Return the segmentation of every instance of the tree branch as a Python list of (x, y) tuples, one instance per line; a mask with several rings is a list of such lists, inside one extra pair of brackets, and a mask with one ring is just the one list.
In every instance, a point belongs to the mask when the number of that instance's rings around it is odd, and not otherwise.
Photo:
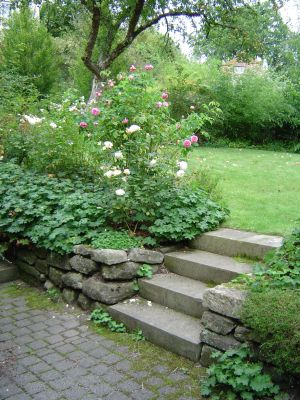
[[(87, 68), (100, 80), (100, 74), (99, 67), (94, 63), (92, 61), (93, 50), (95, 46), (99, 31), (101, 14), (100, 9), (100, 8), (93, 3), (92, 8), (92, 23), (90, 32), (86, 47), (85, 46), (85, 51), (83, 56), (82, 59)], [(81, 0), (83, 5), (84, 3), (85, 5), (85, 0)]]

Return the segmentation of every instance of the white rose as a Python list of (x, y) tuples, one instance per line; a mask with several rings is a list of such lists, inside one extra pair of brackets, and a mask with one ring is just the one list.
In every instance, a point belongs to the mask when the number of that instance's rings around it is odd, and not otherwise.
[(117, 159), (123, 159), (123, 155), (121, 151), (118, 151), (114, 153), (114, 157)]
[(105, 141), (103, 144), (105, 149), (111, 149), (113, 147), (113, 143), (109, 141)]
[(113, 175), (114, 176), (118, 176), (122, 174), (122, 171), (118, 169), (116, 169), (112, 171)]
[(133, 133), (139, 131), (141, 129), (140, 126), (136, 125), (131, 125), (130, 127), (126, 129), (126, 132), (129, 133)]
[(181, 161), (178, 163), (179, 169), (184, 171), (187, 170), (188, 166), (187, 162), (183, 161)]
[(104, 176), (108, 177), (106, 178), (111, 178), (113, 175), (113, 171), (110, 170), (108, 171), (105, 173), (104, 172)]
[(35, 116), (29, 115), (23, 115), (24, 120), (26, 120), (30, 125), (34, 125), (40, 123), (41, 123), (44, 118), (39, 118)]
[(130, 175), (130, 170), (128, 169), (124, 169), (123, 173), (126, 175)]
[(185, 171), (184, 170), (180, 170), (176, 172), (176, 176), (179, 178), (183, 177), (185, 173)]
[(115, 192), (115, 193), (117, 196), (121, 196), (125, 195), (125, 191), (122, 189), (117, 189)]
[(149, 164), (152, 168), (153, 167), (157, 164), (157, 160), (153, 159), (149, 162)]
[(50, 125), (50, 127), (54, 129), (58, 127), (57, 126), (54, 122), (52, 122), (48, 125)]

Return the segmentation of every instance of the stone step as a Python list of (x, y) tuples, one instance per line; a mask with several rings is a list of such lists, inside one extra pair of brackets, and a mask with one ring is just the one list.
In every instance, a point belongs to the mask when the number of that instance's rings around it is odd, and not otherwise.
[(140, 298), (124, 302), (109, 307), (108, 310), (113, 318), (124, 323), (130, 330), (141, 329), (146, 339), (155, 344), (177, 354), (195, 361), (199, 361), (201, 347), (200, 344), (200, 335), (203, 330), (199, 319), (186, 315), (163, 306)]
[(229, 256), (243, 256), (262, 259), (268, 251), (275, 250), (282, 245), (282, 237), (259, 234), (250, 232), (232, 229), (223, 228), (215, 231), (205, 233), (190, 242), (191, 247), (196, 249)]
[(200, 318), (202, 316), (203, 312), (202, 300), (204, 291), (208, 288), (205, 283), (192, 279), (171, 273), (154, 275), (152, 279), (139, 279), (140, 296), (144, 298), (188, 315)]
[(228, 282), (240, 274), (250, 273), (252, 269), (251, 265), (244, 263), (237, 262), (233, 258), (204, 251), (189, 249), (191, 250), (185, 250), (169, 253), (165, 255), (165, 265), (171, 272), (203, 282), (210, 283), (214, 283), (218, 284)]
[(0, 261), (0, 283), (4, 283), (12, 281), (17, 279), (18, 277), (18, 270), (16, 266), (16, 265), (13, 264), (6, 261)]

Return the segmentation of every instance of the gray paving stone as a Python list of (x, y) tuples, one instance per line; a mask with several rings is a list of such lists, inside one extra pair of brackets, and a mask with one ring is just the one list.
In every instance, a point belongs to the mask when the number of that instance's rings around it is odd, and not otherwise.
[(104, 375), (103, 378), (106, 382), (111, 384), (115, 384), (125, 379), (126, 379), (124, 375), (119, 373), (116, 371), (110, 371)]
[(72, 387), (62, 392), (62, 397), (63, 395), (66, 399), (75, 400), (79, 400), (84, 399), (87, 392), (87, 389), (77, 386), (72, 386)]
[(72, 380), (67, 377), (65, 377), (55, 380), (49, 382), (49, 386), (51, 386), (54, 390), (62, 392), (64, 390), (70, 388), (73, 384)]
[(40, 374), (39, 377), (42, 380), (47, 383), (52, 380), (57, 380), (61, 378), (61, 373), (53, 369), (52, 369)]
[(154, 393), (150, 391), (145, 388), (141, 389), (143, 390), (139, 390), (131, 393), (131, 398), (134, 400), (144, 400), (157, 399), (157, 397)]
[(98, 396), (104, 396), (112, 392), (113, 390), (113, 388), (109, 385), (105, 383), (101, 383), (90, 387), (90, 391), (94, 393)]
[(34, 400), (56, 400), (60, 398), (61, 397), (61, 393), (57, 393), (57, 392), (51, 389), (47, 389), (46, 391), (41, 392), (34, 395)]
[(115, 392), (112, 392), (108, 395), (105, 397), (105, 399), (110, 400), (128, 400), (131, 398), (129, 397), (123, 393), (122, 393), (118, 391), (113, 391)]
[(47, 390), (48, 386), (44, 383), (40, 382), (29, 382), (31, 383), (27, 383), (24, 387), (25, 391), (29, 393), (31, 395), (33, 395), (42, 391), (43, 391)]
[(161, 395), (167, 395), (172, 394), (176, 392), (176, 388), (172, 386), (166, 386), (159, 389), (160, 396)]

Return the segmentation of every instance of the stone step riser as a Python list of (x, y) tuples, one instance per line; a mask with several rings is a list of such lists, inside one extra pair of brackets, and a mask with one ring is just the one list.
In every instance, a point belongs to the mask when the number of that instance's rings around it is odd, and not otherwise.
[[(199, 322), (199, 336), (197, 333), (197, 341), (193, 340), (189, 340), (186, 338), (181, 336), (181, 330), (179, 326), (178, 330), (178, 334), (169, 331), (165, 325), (168, 324), (167, 317), (159, 322), (155, 321), (153, 316), (146, 317), (144, 316), (133, 315), (130, 310), (130, 306), (124, 308), (124, 305), (116, 305), (108, 307), (108, 311), (113, 318), (118, 321), (124, 323), (129, 330), (141, 329), (145, 338), (152, 343), (181, 356), (188, 358), (195, 362), (199, 361), (201, 350), (200, 337), (201, 333), (200, 328), (200, 319)], [(191, 327), (187, 321), (186, 328), (187, 330)], [(182, 318), (189, 318), (182, 314)]]
[(2, 264), (1, 262), (0, 267), (0, 283), (5, 283), (13, 281), (17, 279), (18, 279), (18, 270), (16, 266), (12, 264)]
[(192, 248), (232, 257), (237, 256), (243, 256), (251, 258), (256, 258), (263, 259), (266, 254), (267, 253), (280, 247), (283, 238), (276, 236), (260, 235), (249, 232), (239, 231), (228, 229), (223, 229), (213, 232), (209, 232), (191, 241), (190, 245)]
[(140, 279), (139, 284), (140, 289), (139, 293), (141, 297), (148, 300), (153, 301), (164, 306), (194, 317), (201, 318), (204, 311), (202, 304), (202, 299), (186, 295), (185, 294), (170, 290), (166, 288), (152, 285), (151, 281), (141, 280)]
[(165, 260), (165, 264), (168, 270), (176, 274), (207, 283), (213, 283), (218, 284), (228, 282), (240, 274), (235, 272), (217, 268), (207, 265), (185, 260), (181, 260), (170, 256), (166, 256)]

